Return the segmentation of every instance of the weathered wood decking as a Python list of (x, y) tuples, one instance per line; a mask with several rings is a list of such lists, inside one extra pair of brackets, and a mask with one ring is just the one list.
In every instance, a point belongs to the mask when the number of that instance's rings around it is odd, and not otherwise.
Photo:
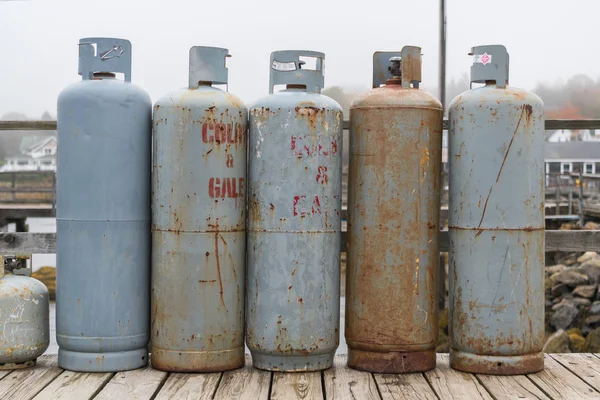
[(41, 356), (36, 367), (22, 370), (0, 371), (0, 399), (29, 400), (64, 399), (129, 400), (153, 399), (157, 400), (178, 399), (328, 399), (511, 399), (600, 399), (600, 355), (590, 354), (558, 354), (546, 355), (545, 370), (535, 374), (515, 376), (472, 375), (449, 369), (447, 354), (438, 354), (438, 365), (436, 369), (422, 374), (394, 375), (372, 374), (348, 369), (344, 355), (337, 355), (334, 368), (322, 372), (304, 373), (272, 373), (254, 369), (248, 354), (246, 367), (223, 373), (199, 374), (171, 374), (148, 368), (118, 373), (75, 373), (58, 368), (56, 355)]

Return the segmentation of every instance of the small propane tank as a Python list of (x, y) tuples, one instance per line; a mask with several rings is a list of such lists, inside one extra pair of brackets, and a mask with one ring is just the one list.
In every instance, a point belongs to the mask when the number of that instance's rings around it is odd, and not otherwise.
[(544, 113), (542, 100), (533, 93), (509, 86), (509, 55), (503, 45), (487, 45), (472, 48), (471, 82), (486, 85), (466, 92), (454, 98), (449, 107), (449, 300), (450, 367), (472, 373), (505, 375), (534, 373), (544, 368), (543, 346), (545, 338), (544, 317), (544, 254), (545, 238), (544, 201)]
[(37, 357), (41, 356), (49, 346), (49, 293), (47, 287), (40, 281), (31, 277), (31, 269), (27, 265), (28, 258), (11, 256), (0, 256), (0, 369), (5, 370), (31, 367), (35, 365)]
[(155, 104), (153, 117), (154, 133), (153, 159), (152, 294), (151, 364), (157, 369), (176, 372), (217, 372), (241, 367), (245, 364), (244, 347), (244, 327), (246, 198), (247, 134), (248, 111), (239, 98), (214, 86), (228, 83), (228, 71), (224, 62), (229, 55), (227, 49), (197, 46), (190, 49), (189, 87), (164, 96)]
[[(334, 354), (339, 344), (339, 314), (342, 165), (342, 109), (338, 103), (320, 93), (324, 83), (323, 68), (324, 54), (310, 51), (279, 51), (271, 53), (270, 95), (258, 101), (250, 110), (248, 198), (248, 267), (246, 311), (247, 341), (255, 368), (274, 371), (313, 371), (332, 367)], [(303, 68), (304, 62), (301, 57), (311, 58), (315, 63), (314, 69)], [(286, 85), (286, 89), (274, 93), (274, 85)]]
[[(131, 82), (131, 44), (128, 40), (108, 38), (83, 38), (79, 44), (79, 70), (82, 80), (67, 87), (60, 94), (58, 100), (57, 225), (57, 255), (56, 332), (59, 347), (58, 364), (63, 369), (85, 372), (113, 372), (135, 369), (147, 365), (150, 321), (150, 297), (151, 213), (150, 209), (152, 105), (149, 95)], [(117, 79), (116, 73), (124, 73), (124, 81)]]
[(378, 52), (374, 54), (373, 88), (353, 101), (350, 111), (350, 150), (348, 206), (348, 238), (345, 335), (348, 346), (348, 365), (353, 368), (376, 373), (405, 373), (426, 371), (435, 368), (438, 331), (438, 294), (440, 182), (443, 114), (441, 103), (430, 94), (419, 89), (421, 78), (421, 47), (405, 46), (400, 53)]

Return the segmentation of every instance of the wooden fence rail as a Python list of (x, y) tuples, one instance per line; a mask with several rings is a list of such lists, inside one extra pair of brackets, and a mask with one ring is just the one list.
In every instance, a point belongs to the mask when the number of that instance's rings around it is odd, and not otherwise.
[[(56, 252), (56, 233), (28, 233), (0, 233), (0, 254), (49, 254)], [(563, 230), (546, 230), (545, 250), (549, 252), (558, 251), (600, 251), (600, 230), (577, 230), (573, 231)], [(57, 121), (0, 121), (0, 131), (5, 130), (13, 131), (18, 130), (57, 130)], [(572, 129), (600, 129), (600, 120), (545, 120), (545, 130)], [(448, 252), (448, 231), (443, 229), (440, 233), (440, 251)], [(347, 251), (347, 232), (342, 232), (342, 251)], [(344, 129), (348, 129), (349, 121), (344, 121)], [(444, 129), (448, 128), (448, 121), (444, 120)]]

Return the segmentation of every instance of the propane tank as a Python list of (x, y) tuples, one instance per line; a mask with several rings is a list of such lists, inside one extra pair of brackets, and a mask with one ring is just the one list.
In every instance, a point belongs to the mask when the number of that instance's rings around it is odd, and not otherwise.
[[(270, 95), (258, 101), (250, 110), (249, 147), (248, 222), (247, 335), (247, 344), (252, 354), (253, 365), (260, 369), (275, 371), (315, 371), (331, 367), (339, 341), (339, 309), (341, 228), (342, 110), (338, 103), (320, 93), (324, 83), (323, 69), (324, 53), (309, 51), (279, 51), (271, 53)], [(301, 57), (316, 59), (316, 69), (303, 68), (305, 62)], [(274, 85), (286, 85), (286, 89), (274, 93)]]
[(40, 281), (31, 277), (31, 268), (27, 265), (28, 257), (6, 256), (0, 256), (0, 312), (0, 328), (2, 339), (0, 343), (0, 370), (25, 368), (35, 366), (37, 357), (41, 356), (49, 346), (49, 293), (47, 287)]
[(524, 90), (508, 86), (509, 56), (503, 45), (472, 47), (471, 82), (486, 84), (457, 96), (449, 105), (449, 274), (450, 367), (466, 372), (504, 375), (533, 373), (543, 369), (544, 315), (544, 130), (543, 102), (539, 97)]
[[(150, 319), (150, 243), (151, 116), (152, 106), (150, 96), (131, 82), (131, 44), (128, 40), (108, 38), (84, 38), (79, 41), (79, 70), (82, 80), (67, 87), (60, 94), (58, 100), (57, 227), (57, 276), (56, 315), (59, 366), (68, 370), (86, 372), (111, 372), (134, 369), (147, 365)], [(124, 73), (124, 82), (116, 78), (116, 73)]]
[(161, 97), (154, 107), (153, 185), (152, 323), (151, 336), (152, 367), (165, 371), (184, 372), (212, 372), (229, 370), (244, 366), (245, 224), (245, 186), (247, 159), (247, 109), (237, 97), (212, 85), (228, 83), (228, 71), (224, 62), (229, 55), (227, 49), (195, 46), (189, 50), (189, 87)]
[(378, 52), (374, 54), (373, 89), (354, 99), (350, 109), (350, 155), (348, 193), (348, 238), (345, 336), (348, 347), (348, 364), (351, 368), (378, 373), (404, 373), (426, 371), (435, 368), (438, 331), (437, 279), (439, 264), (439, 195), (441, 162), (443, 113), (441, 103), (431, 95), (419, 89), (421, 78), (421, 47), (405, 46), (400, 53)]

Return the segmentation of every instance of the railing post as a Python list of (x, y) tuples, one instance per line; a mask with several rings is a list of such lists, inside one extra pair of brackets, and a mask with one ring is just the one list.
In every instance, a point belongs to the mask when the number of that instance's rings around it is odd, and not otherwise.
[(13, 202), (17, 201), (16, 200), (16, 173), (14, 172), (12, 172), (11, 177), (11, 197)]
[(555, 215), (559, 215), (560, 213), (560, 179), (557, 179), (556, 183), (555, 198)]
[(582, 171), (579, 171), (579, 197), (578, 201), (579, 215), (579, 223), (580, 227), (584, 227), (584, 220), (583, 199), (583, 188)]
[(573, 193), (573, 178), (571, 177), (569, 181), (569, 208), (568, 215), (572, 215), (572, 211)]

